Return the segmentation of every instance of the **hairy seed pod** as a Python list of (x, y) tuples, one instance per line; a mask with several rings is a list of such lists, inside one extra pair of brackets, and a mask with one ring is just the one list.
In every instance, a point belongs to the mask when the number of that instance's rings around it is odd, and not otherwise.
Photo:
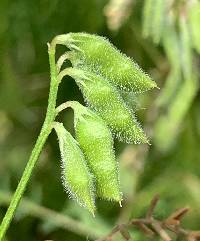
[(64, 127), (62, 123), (58, 123), (56, 122), (54, 126), (58, 137), (62, 161), (62, 179), (65, 190), (69, 193), (69, 196), (78, 201), (79, 204), (85, 207), (94, 214), (95, 209), (94, 196), (93, 176), (90, 173), (85, 160), (83, 154), (76, 141), (71, 135)]
[(135, 118), (134, 114), (121, 97), (117, 89), (110, 83), (100, 76), (89, 72), (73, 68), (70, 68), (68, 72), (71, 77), (73, 77), (80, 88), (83, 94), (86, 101), (92, 109), (98, 112), (100, 116), (104, 119), (107, 124), (111, 129), (113, 134), (121, 141), (129, 143), (147, 143), (148, 141), (142, 129)]
[(96, 184), (96, 188), (97, 196), (104, 199), (112, 200), (120, 202), (122, 198), (121, 199), (121, 195), (119, 185), (119, 176), (118, 167), (115, 156), (113, 148), (113, 141), (111, 133), (104, 120), (88, 108), (85, 107), (78, 102), (74, 101), (69, 104), (74, 109), (75, 128), (76, 138), (86, 158), (89, 167), (95, 178)]
[(125, 90), (137, 92), (141, 92), (146, 91), (157, 86), (155, 82), (151, 80), (151, 78), (141, 70), (139, 66), (124, 54), (123, 54), (112, 45), (106, 38), (95, 35), (84, 33), (70, 33), (66, 35), (60, 35), (64, 37), (63, 38), (61, 42), (67, 46), (71, 51), (69, 58), (72, 63), (73, 67), (76, 67), (89, 70), (96, 73), (101, 75), (107, 79), (119, 88)]

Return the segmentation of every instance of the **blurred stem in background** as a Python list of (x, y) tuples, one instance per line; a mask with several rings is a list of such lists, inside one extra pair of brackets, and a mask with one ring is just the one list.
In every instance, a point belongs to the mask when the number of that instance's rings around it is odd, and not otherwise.
[[(87, 226), (80, 222), (76, 220), (71, 218), (65, 214), (65, 215), (60, 214), (60, 213), (44, 207), (36, 204), (33, 202), (25, 198), (23, 198), (19, 207), (19, 211), (20, 210), (26, 214), (41, 219), (45, 221), (47, 221), (51, 220), (52, 224), (56, 226), (61, 228), (66, 229), (79, 235), (82, 235), (87, 236), (92, 239), (96, 239), (99, 238), (105, 234), (100, 230), (102, 229), (94, 229), (88, 226)], [(3, 205), (9, 205), (9, 204), (12, 199), (12, 194), (8, 193), (4, 191), (0, 190), (0, 204)]]

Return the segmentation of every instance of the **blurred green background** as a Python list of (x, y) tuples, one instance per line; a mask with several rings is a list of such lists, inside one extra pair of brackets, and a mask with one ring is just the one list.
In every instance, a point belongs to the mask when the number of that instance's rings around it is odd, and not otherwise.
[[(132, 58), (157, 82), (160, 89), (151, 91), (138, 96), (124, 94), (124, 98), (135, 108), (139, 119), (151, 140), (151, 146), (143, 145), (128, 145), (117, 142), (115, 144), (116, 154), (120, 164), (121, 185), (124, 196), (123, 206), (121, 209), (118, 204), (105, 201), (97, 200), (98, 211), (95, 218), (73, 201), (68, 198), (62, 187), (60, 175), (60, 159), (57, 138), (54, 132), (50, 135), (27, 189), (24, 198), (8, 231), (5, 241), (30, 241), (43, 240), (70, 241), (93, 240), (106, 234), (117, 223), (127, 222), (131, 217), (143, 217), (150, 201), (157, 192), (161, 197), (155, 216), (162, 219), (177, 208), (184, 206), (191, 206), (191, 212), (184, 220), (183, 227), (200, 230), (200, 96), (198, 91), (200, 70), (200, 2), (196, 0), (145, 0), (41, 0), (0, 0), (0, 164), (0, 219), (2, 219), (28, 159), (44, 119), (47, 103), (49, 87), (49, 70), (47, 48), (47, 43), (55, 36), (62, 33), (82, 31), (106, 36), (118, 48)], [(83, 103), (83, 99), (80, 92), (73, 79), (66, 77), (59, 89), (58, 105), (67, 100), (77, 100)], [(72, 111), (67, 111), (60, 117), (69, 131), (73, 134), (73, 115)], [(150, 240), (137, 231), (133, 230), (133, 236), (135, 241)], [(66, 50), (61, 47), (58, 51), (58, 55)]]

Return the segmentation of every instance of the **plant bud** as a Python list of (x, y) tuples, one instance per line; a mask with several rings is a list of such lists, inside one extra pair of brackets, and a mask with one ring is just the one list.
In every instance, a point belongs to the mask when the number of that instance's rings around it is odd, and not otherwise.
[(129, 143), (148, 143), (148, 140), (139, 124), (136, 119), (134, 114), (121, 97), (117, 89), (110, 83), (100, 76), (89, 72), (73, 68), (71, 68), (68, 72), (70, 76), (74, 78), (81, 90), (87, 103), (88, 103), (90, 107), (97, 111), (111, 129), (113, 134), (121, 141)]
[(139, 66), (124, 54), (123, 54), (106, 39), (106, 38), (95, 35), (84, 33), (70, 33), (64, 36), (63, 39), (62, 44), (65, 44), (71, 51), (69, 58), (72, 63), (73, 67), (76, 67), (91, 71), (101, 75), (119, 88), (125, 90), (137, 92), (143, 92), (155, 87), (157, 87), (156, 83), (146, 74), (141, 70)]
[(85, 160), (83, 154), (76, 141), (71, 135), (64, 127), (62, 123), (56, 122), (54, 126), (58, 137), (62, 161), (62, 179), (64, 187), (67, 192), (69, 196), (78, 201), (79, 204), (85, 207), (94, 214), (95, 209), (94, 196), (93, 176), (90, 173)]
[(113, 141), (112, 136), (109, 129), (104, 121), (95, 113), (89, 109), (83, 106), (77, 102), (70, 102), (70, 106), (73, 108), (75, 117), (75, 126), (76, 138), (86, 158), (89, 167), (91, 171), (95, 177), (96, 185), (97, 196), (104, 199), (114, 200), (120, 202), (122, 199), (121, 194), (119, 188), (119, 178), (118, 167), (114, 153), (113, 146)]

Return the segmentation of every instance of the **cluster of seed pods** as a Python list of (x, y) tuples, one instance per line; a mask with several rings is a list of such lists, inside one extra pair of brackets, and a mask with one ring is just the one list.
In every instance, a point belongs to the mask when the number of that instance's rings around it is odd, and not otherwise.
[(113, 136), (122, 142), (131, 143), (148, 143), (148, 139), (137, 120), (134, 112), (125, 102), (120, 93), (121, 90), (137, 93), (149, 90), (157, 86), (155, 82), (146, 74), (129, 58), (118, 50), (106, 39), (102, 37), (85, 33), (69, 33), (69, 34), (57, 36), (54, 41), (58, 44), (64, 45), (70, 50), (65, 56), (71, 61), (72, 67), (60, 71), (60, 68), (65, 58), (61, 58), (58, 64), (59, 69), (61, 78), (66, 74), (74, 78), (82, 93), (88, 106), (88, 108), (75, 101), (68, 102), (67, 107), (71, 107), (74, 111), (74, 124), (76, 140), (65, 129), (61, 123), (55, 123), (55, 129), (58, 136), (60, 149), (62, 158), (63, 178), (63, 183), (66, 189), (70, 194), (74, 198), (93, 213), (95, 212), (95, 197), (116, 201), (121, 203), (122, 195), (120, 191), (118, 165), (115, 156), (113, 146)]

